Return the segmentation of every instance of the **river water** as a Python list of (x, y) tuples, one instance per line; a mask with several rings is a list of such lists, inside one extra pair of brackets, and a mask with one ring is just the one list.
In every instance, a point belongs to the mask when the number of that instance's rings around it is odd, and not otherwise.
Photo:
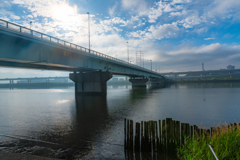
[(169, 118), (193, 125), (202, 125), (208, 128), (221, 122), (233, 123), (240, 120), (240, 83), (203, 83), (199, 84), (195, 83), (193, 84), (173, 84), (163, 88), (132, 89), (130, 85), (112, 86), (108, 86), (108, 93), (107, 97), (75, 97), (74, 91), (74, 87), (67, 88), (45, 89), (0, 89), (0, 150), (4, 151), (38, 155), (48, 157), (72, 159), (124, 159), (124, 122), (124, 118), (132, 119), (134, 122), (144, 120), (156, 120)]

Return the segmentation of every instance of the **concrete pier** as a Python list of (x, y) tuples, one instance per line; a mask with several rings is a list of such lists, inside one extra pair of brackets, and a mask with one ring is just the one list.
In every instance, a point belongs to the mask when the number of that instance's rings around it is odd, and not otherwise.
[(136, 78), (132, 78), (128, 80), (132, 83), (132, 87), (146, 87), (146, 83), (148, 82), (148, 78), (144, 77), (134, 77)]
[(94, 71), (92, 72), (88, 72), (72, 73), (71, 72), (69, 76), (71, 80), (75, 82), (75, 91), (76, 95), (106, 95), (107, 93), (107, 86), (106, 82), (113, 77), (111, 72)]

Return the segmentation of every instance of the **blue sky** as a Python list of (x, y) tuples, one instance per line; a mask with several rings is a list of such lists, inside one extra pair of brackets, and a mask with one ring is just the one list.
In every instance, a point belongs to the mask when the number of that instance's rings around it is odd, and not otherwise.
[[(178, 71), (201, 70), (201, 63), (204, 62), (206, 70), (210, 70), (224, 68), (229, 64), (234, 65), (239, 69), (240, 55), (240, 0), (234, 0), (160, 0), (162, 1), (154, 0), (3, 0), (0, 5), (0, 18), (7, 20), (29, 27), (29, 22), (32, 21), (32, 28), (42, 32), (77, 44), (88, 48), (88, 21), (86, 12), (90, 12), (91, 16), (91, 41), (92, 49), (118, 58), (123, 60), (127, 60), (127, 41), (129, 42), (130, 60), (136, 62), (136, 52), (141, 50), (144, 54), (145, 60), (145, 67), (150, 68), (150, 62), (146, 60), (153, 60), (153, 69), (161, 72)], [(56, 72), (14, 69), (0, 68), (1, 77), (51, 76), (56, 76), (69, 75), (65, 72)]]

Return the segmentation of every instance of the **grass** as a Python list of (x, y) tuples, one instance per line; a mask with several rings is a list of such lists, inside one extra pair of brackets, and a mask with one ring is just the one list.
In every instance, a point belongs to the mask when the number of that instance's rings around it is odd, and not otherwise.
[(211, 151), (208, 145), (209, 144), (213, 145), (214, 146), (214, 150), (218, 158), (218, 159), (225, 160), (240, 160), (240, 125), (238, 122), (236, 126), (230, 125), (224, 124), (226, 125), (216, 127), (214, 132), (211, 137), (208, 133), (204, 133), (206, 134), (200, 136), (196, 134), (196, 135), (193, 140), (188, 137), (184, 138), (186, 139), (185, 144), (181, 145), (177, 150), (177, 154), (179, 159), (194, 160), (207, 160), (212, 159), (212, 156)]

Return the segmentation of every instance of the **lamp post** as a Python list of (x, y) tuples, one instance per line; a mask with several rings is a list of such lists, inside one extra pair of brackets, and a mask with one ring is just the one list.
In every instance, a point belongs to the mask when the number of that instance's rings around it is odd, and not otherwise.
[(30, 28), (31, 30), (32, 21), (30, 21)]
[(151, 72), (152, 70), (152, 60), (147, 60), (151, 62)]
[(89, 42), (89, 54), (90, 52), (90, 16), (89, 12), (87, 12), (88, 16), (88, 28)]
[(129, 62), (129, 46), (127, 41), (127, 48), (128, 60), (128, 64)]

